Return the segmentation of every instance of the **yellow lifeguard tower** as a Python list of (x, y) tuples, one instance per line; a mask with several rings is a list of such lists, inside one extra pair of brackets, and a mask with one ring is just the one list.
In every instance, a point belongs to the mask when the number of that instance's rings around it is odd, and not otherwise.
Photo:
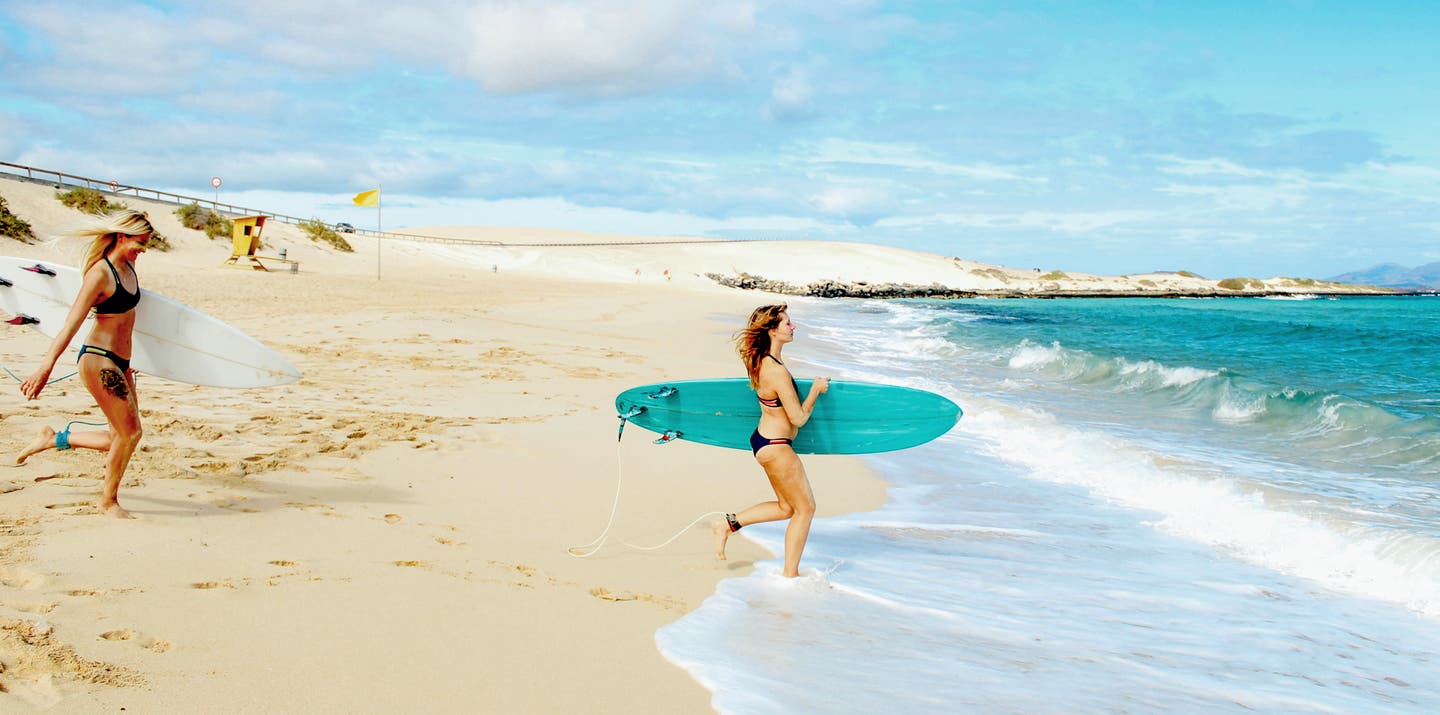
[(257, 255), (256, 251), (260, 248), (260, 238), (263, 228), (268, 217), (263, 215), (233, 218), (232, 243), (232, 255), (221, 265), (229, 265), (239, 268), (247, 266), (239, 261), (243, 259), (249, 262), (248, 267), (257, 270), (267, 271), (270, 269), (261, 261), (278, 261), (289, 265), (291, 272), (298, 272), (298, 262), (279, 257)]

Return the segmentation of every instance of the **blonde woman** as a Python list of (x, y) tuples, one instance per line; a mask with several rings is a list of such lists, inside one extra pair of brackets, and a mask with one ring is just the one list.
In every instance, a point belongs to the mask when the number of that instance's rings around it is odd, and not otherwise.
[(40, 367), (19, 388), (28, 400), (38, 399), (61, 355), (80, 328), (88, 314), (94, 314), (94, 324), (79, 354), (77, 368), (81, 380), (98, 404), (108, 423), (108, 430), (70, 433), (68, 429), (57, 433), (47, 425), (17, 459), (18, 464), (35, 454), (52, 448), (64, 450), (79, 446), (107, 453), (106, 470), (99, 507), (102, 514), (120, 518), (134, 518), (118, 503), (118, 488), (142, 434), (133, 370), (129, 366), (137, 306), (141, 297), (135, 262), (156, 232), (146, 214), (128, 209), (111, 213), (75, 234), (90, 241), (83, 269), (83, 285)]
[(785, 535), (783, 576), (797, 578), (801, 558), (815, 510), (814, 496), (803, 465), (791, 445), (798, 431), (809, 420), (818, 397), (828, 390), (828, 378), (816, 378), (803, 402), (798, 393), (798, 386), (782, 359), (783, 346), (794, 339), (794, 325), (789, 318), (786, 305), (768, 305), (752, 311), (747, 327), (737, 337), (737, 348), (761, 406), (761, 414), (757, 428), (751, 437), (752, 452), (766, 473), (777, 499), (756, 504), (713, 524), (717, 557), (723, 560), (729, 535), (748, 524), (789, 519)]

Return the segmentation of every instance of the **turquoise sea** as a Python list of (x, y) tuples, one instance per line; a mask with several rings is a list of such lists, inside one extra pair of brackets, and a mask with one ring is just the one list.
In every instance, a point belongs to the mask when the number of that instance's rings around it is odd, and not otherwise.
[[(710, 688), (721, 712), (1151, 713), (1440, 713), (1440, 297), (1357, 297), (1344, 299), (801, 301), (790, 304), (799, 332), (786, 354), (796, 373), (909, 385), (946, 394), (966, 410), (956, 431), (921, 448), (866, 458), (891, 484), (888, 503), (878, 511), (816, 521), (798, 581), (778, 578), (778, 561), (762, 563), (752, 576), (727, 580), (703, 606), (657, 634), (662, 652)], [(741, 532), (779, 554), (783, 526), (760, 525)], [(826, 498), (825, 475), (811, 469), (818, 500)]]

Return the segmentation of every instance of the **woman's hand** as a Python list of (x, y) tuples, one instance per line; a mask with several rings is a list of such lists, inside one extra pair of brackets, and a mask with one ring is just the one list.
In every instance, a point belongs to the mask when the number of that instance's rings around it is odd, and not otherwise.
[(811, 390), (817, 394), (822, 394), (828, 391), (829, 383), (829, 377), (820, 377), (813, 380)]
[(33, 373), (30, 377), (23, 381), (20, 387), (21, 392), (26, 396), (27, 400), (32, 400), (36, 399), (47, 384), (53, 366), (46, 368), (42, 368)]

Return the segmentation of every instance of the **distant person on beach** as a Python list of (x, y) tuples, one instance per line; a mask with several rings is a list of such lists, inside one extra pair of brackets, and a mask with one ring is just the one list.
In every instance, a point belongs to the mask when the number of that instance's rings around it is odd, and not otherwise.
[(108, 214), (73, 235), (90, 240), (83, 268), (83, 281), (80, 291), (39, 368), (19, 386), (26, 399), (37, 399), (47, 384), (52, 370), (90, 312), (94, 314), (94, 325), (79, 353), (77, 367), (79, 376), (107, 419), (109, 430), (71, 433), (68, 428), (58, 433), (48, 426), (42, 428), (38, 437), (17, 456), (17, 465), (42, 450), (81, 447), (107, 452), (106, 470), (99, 507), (102, 514), (120, 518), (134, 518), (118, 502), (118, 488), (142, 434), (134, 375), (129, 363), (137, 306), (141, 297), (135, 262), (156, 232), (145, 213), (127, 209)]
[(757, 428), (751, 437), (751, 446), (756, 460), (764, 469), (778, 500), (756, 504), (713, 524), (717, 557), (723, 560), (729, 535), (749, 524), (789, 519), (785, 539), (783, 576), (797, 578), (801, 558), (815, 510), (814, 496), (803, 465), (791, 445), (798, 431), (809, 420), (818, 397), (828, 389), (828, 378), (816, 378), (802, 403), (796, 382), (782, 360), (783, 346), (794, 339), (794, 325), (789, 318), (786, 305), (768, 305), (753, 310), (747, 326), (737, 337), (737, 348), (761, 406), (761, 414)]

